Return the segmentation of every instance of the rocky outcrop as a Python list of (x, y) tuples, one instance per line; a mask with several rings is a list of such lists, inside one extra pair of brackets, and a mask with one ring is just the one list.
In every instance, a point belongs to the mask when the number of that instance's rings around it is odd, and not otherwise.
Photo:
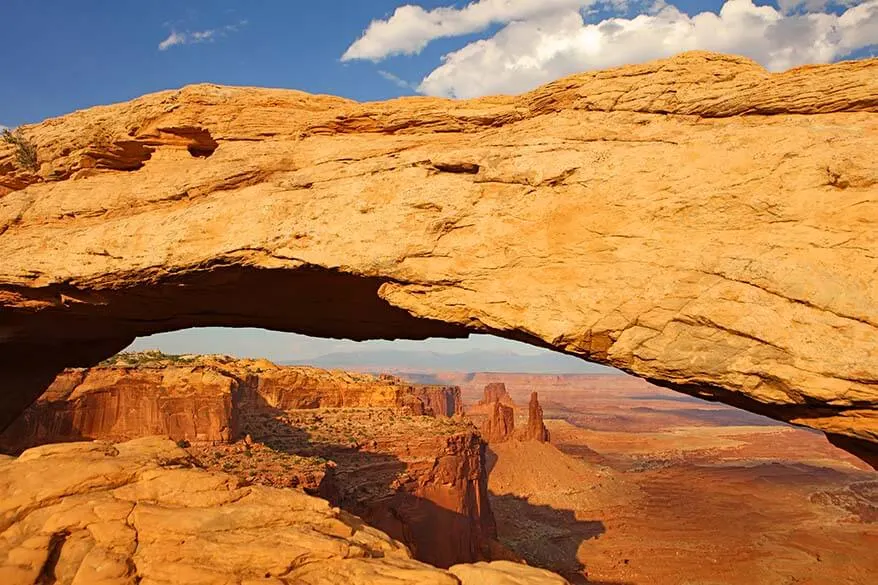
[(48, 445), (24, 452), (19, 458), (0, 458), (0, 568), (0, 582), (11, 585), (40, 585), (46, 583), (121, 585), (170, 585), (198, 583), (205, 585), (363, 585), (377, 583), (444, 585), (535, 585), (563, 583), (547, 572), (505, 562), (451, 567), (449, 573), (412, 559), (406, 547), (352, 515), (331, 507), (327, 502), (298, 491), (243, 484), (231, 475), (194, 468), (188, 454), (167, 439), (146, 438), (118, 444), (101, 442)]
[(76, 113), (21, 129), (37, 150), (40, 165), (35, 173), (16, 168), (14, 146), (0, 144), (0, 182), (9, 193), (0, 198), (0, 377), (3, 381), (0, 427), (12, 421), (64, 367), (89, 365), (120, 350), (138, 335), (205, 325), (252, 326), (349, 339), (455, 337), (490, 332), (613, 366), (677, 390), (825, 431), (835, 443), (878, 460), (878, 290), (872, 277), (878, 268), (878, 160), (874, 156), (878, 103), (878, 58), (803, 68), (773, 75), (745, 58), (697, 52), (659, 61), (568, 77), (521, 95), (458, 101), (416, 97), (369, 104), (293, 91), (199, 85)]
[[(382, 375), (378, 377), (335, 370), (330, 371), (304, 366), (280, 367), (260, 372), (254, 383), (249, 383), (241, 400), (262, 403), (281, 410), (311, 408), (396, 407), (406, 405), (423, 414), (434, 416), (453, 416), (461, 411), (460, 393), (459, 388), (448, 386), (430, 386), (409, 384), (394, 376)], [(421, 406), (416, 405), (413, 401), (419, 401)]]
[(240, 384), (237, 379), (213, 368), (202, 366), (172, 366), (163, 368), (102, 367), (67, 370), (58, 375), (45, 393), (0, 435), (0, 451), (13, 453), (29, 447), (48, 443), (97, 439), (120, 441), (151, 435), (162, 435), (177, 440), (227, 442), (238, 434), (237, 392)]
[(270, 409), (352, 408), (361, 407), (406, 407), (416, 414), (435, 416), (453, 416), (461, 410), (459, 388), (451, 386), (412, 385), (394, 377), (325, 370), (304, 366), (277, 366), (266, 360), (238, 360), (221, 356), (191, 356), (182, 360), (159, 356), (147, 363), (138, 365), (117, 364), (85, 369), (66, 370), (57, 376), (45, 393), (0, 435), (0, 451), (14, 453), (26, 448), (46, 443), (95, 439), (119, 441), (150, 435), (162, 435), (192, 442), (226, 442), (240, 437), (240, 413)]
[(513, 402), (504, 383), (500, 382), (493, 382), (485, 385), (483, 398), (476, 405), (485, 405), (490, 406), (495, 402), (500, 402), (508, 406), (513, 406)]
[(417, 559), (446, 568), (456, 563), (490, 559), (496, 531), (487, 495), (484, 444), (468, 422), (447, 418), (460, 408), (459, 388), (409, 384), (391, 376), (376, 376), (300, 366), (282, 368), (264, 360), (237, 360), (221, 356), (172, 356), (127, 353), (106, 365), (86, 370), (68, 370), (59, 375), (46, 394), (0, 435), (0, 450), (13, 453), (38, 444), (87, 439), (123, 440), (157, 434), (192, 443), (192, 452), (204, 467), (236, 473), (242, 481), (277, 487), (300, 487), (362, 517), (409, 546)]
[(549, 442), (549, 432), (545, 425), (543, 418), (543, 411), (538, 399), (538, 392), (532, 392), (531, 395), (529, 405), (527, 426), (525, 430), (523, 439), (528, 441)]
[[(436, 566), (446, 568), (457, 563), (489, 559), (497, 536), (496, 526), (488, 499), (484, 444), (480, 436), (473, 431), (444, 437), (407, 437), (408, 445), (380, 449), (380, 453), (396, 453), (399, 460), (405, 462), (405, 468), (388, 484), (381, 485), (367, 474), (361, 474), (360, 481), (352, 481), (343, 486), (338, 505), (364, 518), (367, 522), (407, 544), (416, 558)], [(362, 497), (377, 488), (385, 492), (379, 497)]]
[(484, 439), (489, 443), (497, 443), (509, 440), (513, 438), (515, 431), (515, 413), (514, 408), (499, 401), (494, 401), (490, 406), (490, 413), (484, 421), (481, 427), (481, 432)]

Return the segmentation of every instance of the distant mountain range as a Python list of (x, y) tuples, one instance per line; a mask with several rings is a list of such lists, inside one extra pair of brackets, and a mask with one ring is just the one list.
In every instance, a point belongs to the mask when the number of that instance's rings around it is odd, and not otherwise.
[(461, 353), (445, 353), (424, 351), (371, 349), (362, 351), (340, 352), (329, 353), (309, 359), (282, 361), (284, 365), (312, 365), (316, 367), (372, 371), (423, 372), (450, 371), (463, 372), (506, 372), (560, 374), (571, 373), (614, 373), (615, 369), (590, 363), (575, 357), (547, 351), (539, 354), (520, 354), (502, 351), (478, 350)]

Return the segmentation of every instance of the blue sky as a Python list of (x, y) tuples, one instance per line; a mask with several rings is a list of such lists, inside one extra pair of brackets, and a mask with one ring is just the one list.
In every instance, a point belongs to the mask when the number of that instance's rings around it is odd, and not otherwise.
[[(5, 82), (0, 83), (0, 125), (14, 127), (94, 105), (127, 100), (145, 93), (201, 82), (290, 88), (340, 95), (359, 100), (376, 100), (419, 93), (460, 97), (524, 91), (565, 74), (664, 57), (687, 49), (705, 49), (744, 54), (777, 71), (801, 64), (863, 57), (875, 54), (878, 40), (878, 0), (543, 0), (405, 1), (383, 0), (260, 1), (190, 0), (39, 2), (32, 0), (2, 0), (0, 11), (4, 42), (0, 60)], [(298, 336), (252, 331), (210, 330), (169, 334), (148, 341), (149, 345), (184, 351), (224, 351), (228, 353), (269, 354), (279, 359), (341, 350), (349, 346), (336, 341), (314, 341)], [(424, 342), (414, 347), (461, 352), (473, 347), (530, 352), (534, 349), (481, 336), (471, 341)]]
[[(4, 49), (0, 55), (4, 81), (0, 86), (0, 124), (11, 126), (33, 122), (88, 106), (126, 100), (145, 93), (200, 82), (294, 88), (316, 93), (329, 93), (361, 100), (376, 100), (416, 92), (379, 74), (386, 72), (416, 87), (442, 64), (442, 59), (480, 39), (492, 40), (500, 32), (518, 42), (501, 17), (482, 30), (431, 40), (419, 54), (390, 56), (379, 61), (358, 59), (340, 61), (348, 48), (358, 40), (373, 20), (385, 20), (407, 2), (392, 0), (322, 0), (318, 2), (267, 0), (246, 3), (228, 0), (151, 0), (147, 2), (120, 2), (116, 0), (47, 3), (30, 0), (3, 0), (0, 16), (4, 32)], [(584, 12), (586, 22), (596, 24), (613, 16), (630, 19), (638, 14), (648, 14), (656, 0), (481, 0), (483, 5), (537, 6), (513, 24), (541, 21), (542, 27), (559, 29), (563, 13)], [(781, 3), (791, 7), (786, 21), (803, 16), (806, 5), (823, 6), (815, 13), (842, 14), (852, 4), (862, 10), (876, 1), (785, 0)], [(720, 10), (721, 0), (679, 0), (668, 3), (686, 17)], [(214, 32), (205, 42), (181, 44), (160, 51), (159, 44), (173, 33)], [(607, 62), (606, 54), (583, 60), (562, 55), (554, 65), (563, 71), (584, 69)], [(641, 60), (675, 48), (672, 42), (664, 49), (666, 37), (652, 39), (640, 32), (637, 37), (647, 37), (653, 47), (638, 51), (625, 62)], [(426, 12), (440, 7), (463, 8), (471, 3), (429, 0), (412, 2)], [(743, 35), (728, 48), (746, 52), (758, 44)], [(527, 87), (528, 79), (498, 85), (498, 89)], [(608, 45), (605, 53), (626, 56), (617, 46)], [(475, 75), (489, 77), (478, 65), (491, 65), (474, 61)], [(872, 47), (854, 50), (853, 57), (871, 54)], [(757, 7), (779, 7), (777, 2), (755, 1)], [(761, 34), (758, 22), (742, 24)], [(411, 21), (399, 27), (413, 29), (420, 23)], [(538, 7), (554, 5), (561, 7), (553, 12)], [(874, 27), (864, 33), (877, 41)], [(434, 84), (439, 92), (450, 87)], [(779, 44), (796, 44), (782, 38)]]

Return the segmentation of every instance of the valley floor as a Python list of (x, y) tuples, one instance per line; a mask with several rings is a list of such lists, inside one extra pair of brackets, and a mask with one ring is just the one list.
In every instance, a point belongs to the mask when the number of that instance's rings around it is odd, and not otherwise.
[(489, 489), (500, 540), (531, 563), (558, 571), (575, 583), (600, 583), (621, 585), (867, 585), (878, 582), (878, 474), (853, 457), (829, 445), (823, 436), (726, 407), (689, 399), (633, 379), (616, 387), (578, 389), (576, 377), (539, 376), (517, 381), (509, 375), (502, 375), (513, 398), (520, 404), (530, 389), (539, 390), (553, 444), (510, 442), (491, 445), (488, 453)]

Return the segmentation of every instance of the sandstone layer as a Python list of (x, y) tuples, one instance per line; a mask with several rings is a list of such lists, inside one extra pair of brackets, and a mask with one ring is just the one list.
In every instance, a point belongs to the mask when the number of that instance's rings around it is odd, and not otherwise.
[(495, 400), (489, 407), (488, 414), (485, 418), (481, 426), (481, 433), (484, 439), (489, 443), (496, 443), (510, 440), (514, 437), (515, 431), (515, 413), (514, 408)]
[(220, 356), (168, 356), (150, 352), (118, 355), (106, 364), (86, 370), (66, 370), (58, 376), (46, 393), (0, 435), (0, 452), (17, 453), (22, 449), (47, 443), (93, 439), (118, 441), (160, 434), (184, 444), (188, 442), (201, 466), (232, 473), (249, 483), (301, 488), (361, 517), (407, 545), (417, 559), (445, 568), (457, 563), (496, 558), (494, 519), (488, 501), (483, 442), (469, 423), (453, 415), (461, 409), (458, 387), (410, 384), (395, 378), (313, 368), (277, 366), (266, 360), (238, 360)]
[(543, 411), (539, 401), (537, 392), (532, 392), (529, 403), (527, 426), (524, 430), (524, 440), (543, 442), (549, 442), (549, 432), (544, 422)]
[(878, 457), (878, 157), (878, 59), (802, 67), (774, 75), (745, 58), (697, 52), (659, 61), (568, 77), (521, 95), (458, 101), (414, 97), (369, 104), (293, 91), (201, 85), (153, 94), (122, 104), (88, 109), (22, 129), (36, 146), (40, 164), (36, 171), (16, 167), (14, 146), (0, 144), (0, 258), (0, 374), (3, 380), (1, 425), (8, 424), (64, 367), (89, 365), (125, 347), (135, 336), (201, 325), (253, 326), (350, 339), (452, 337), (485, 332), (580, 356), (680, 390), (825, 431), (833, 441), (875, 462)]
[(58, 375), (43, 395), (0, 434), (0, 452), (16, 452), (26, 448), (47, 443), (93, 439), (118, 441), (152, 435), (164, 435), (176, 440), (226, 442), (242, 437), (240, 415), (249, 411), (301, 409), (375, 407), (406, 408), (423, 416), (453, 416), (461, 411), (460, 390), (453, 386), (410, 384), (392, 376), (380, 376), (340, 371), (329, 371), (306, 366), (278, 366), (266, 360), (242, 360), (219, 356), (168, 356), (147, 352), (117, 356), (107, 364), (89, 369), (68, 369)]
[(10, 585), (41, 585), (47, 583), (68, 583), (75, 585), (169, 585), (198, 583), (204, 585), (363, 585), (376, 583), (448, 585), (551, 585), (567, 583), (560, 577), (538, 569), (504, 562), (451, 567), (449, 573), (412, 559), (405, 546), (324, 501), (298, 491), (243, 484), (231, 475), (194, 468), (188, 454), (166, 439), (146, 438), (118, 444), (101, 442), (49, 445), (29, 450), (16, 459), (0, 458), (0, 582)]

